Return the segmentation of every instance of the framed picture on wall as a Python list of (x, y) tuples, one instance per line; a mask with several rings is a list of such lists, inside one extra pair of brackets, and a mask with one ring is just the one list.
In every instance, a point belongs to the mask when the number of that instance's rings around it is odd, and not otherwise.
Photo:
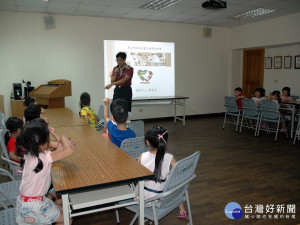
[(274, 69), (281, 69), (282, 67), (282, 56), (274, 56)]
[(266, 57), (265, 60), (265, 69), (272, 69), (272, 57)]
[(295, 69), (300, 69), (300, 55), (296, 55), (298, 56), (295, 56)]
[(284, 56), (284, 69), (290, 69), (291, 67), (292, 61), (292, 57), (290, 56)]

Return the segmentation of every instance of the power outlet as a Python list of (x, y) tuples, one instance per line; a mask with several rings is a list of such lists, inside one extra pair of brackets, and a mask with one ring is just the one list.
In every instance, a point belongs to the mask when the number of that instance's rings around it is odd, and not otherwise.
[(143, 112), (143, 109), (141, 108), (140, 107), (139, 112)]

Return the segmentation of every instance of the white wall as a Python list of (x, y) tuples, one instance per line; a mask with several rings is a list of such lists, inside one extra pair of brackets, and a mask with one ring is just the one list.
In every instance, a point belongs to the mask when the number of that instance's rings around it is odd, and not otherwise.
[[(230, 85), (228, 72), (231, 66), (230, 49), (230, 28), (212, 28), (212, 38), (203, 38), (202, 32), (203, 26), (173, 23), (105, 18), (65, 16), (54, 16), (56, 26), (55, 30), (45, 30), (43, 20), (44, 15), (40, 14), (5, 12), (0, 12), (0, 75), (1, 79), (0, 92), (5, 98), (5, 113), (11, 116), (10, 97), (12, 90), (12, 83), (19, 82), (23, 79), (32, 81), (32, 85), (36, 87), (50, 80), (59, 79), (67, 79), (72, 81), (73, 96), (66, 98), (66, 107), (71, 108), (76, 114), (79, 110), (78, 100), (81, 93), (87, 91), (91, 94), (93, 107), (97, 110), (104, 96), (104, 82), (103, 73), (104, 69), (103, 40), (135, 40), (148, 41), (175, 42), (175, 51), (176, 95), (188, 96), (187, 115), (223, 112), (223, 97), (228, 91)], [(137, 112), (141, 107), (133, 109), (133, 118), (151, 118), (173, 115), (173, 107), (147, 107), (143, 108), (143, 113)]]
[[(295, 55), (300, 55), (300, 47), (299, 49), (300, 41), (300, 13), (290, 15), (241, 26), (233, 27), (231, 30), (232, 39), (231, 37), (232, 57), (232, 78), (230, 92), (232, 95), (234, 87), (242, 86), (242, 76), (243, 70), (242, 66), (243, 62), (243, 49), (258, 48), (265, 48), (265, 57), (273, 57), (274, 62), (274, 56), (285, 56), (289, 55), (293, 56), (293, 63)], [(285, 86), (291, 87), (293, 95), (300, 95), (300, 70), (292, 68), (292, 69), (264, 69), (264, 87), (267, 93), (274, 90), (281, 90)]]
[[(296, 45), (291, 45), (286, 47), (282, 47), (266, 48), (265, 53), (265, 57), (272, 57), (273, 64), (272, 69), (264, 69), (264, 86), (266, 90), (266, 93), (269, 93), (270, 91), (277, 90), (281, 91), (283, 87), (288, 86), (291, 88), (291, 95), (295, 95), (300, 96), (300, 69), (294, 69), (295, 55), (300, 55), (300, 44)], [(282, 60), (284, 60), (284, 56), (292, 56), (292, 69), (284, 69), (284, 64), (282, 61), (282, 69), (274, 69), (274, 56), (282, 56)]]
[(231, 30), (232, 37), (231, 42), (232, 49), (240, 49), (261, 47), (278, 45), (296, 43), (300, 43), (300, 13), (290, 15), (267, 20), (235, 27), (234, 26)]

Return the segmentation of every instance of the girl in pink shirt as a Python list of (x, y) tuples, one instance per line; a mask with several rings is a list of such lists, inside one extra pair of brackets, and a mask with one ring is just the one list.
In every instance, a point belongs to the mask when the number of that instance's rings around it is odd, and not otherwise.
[[(49, 151), (49, 130), (46, 123), (39, 119), (35, 119), (25, 126), (20, 135), (20, 143), (26, 150), (25, 162), (22, 160), (23, 170), (22, 179), (19, 192), (20, 192), (16, 202), (16, 220), (18, 224), (49, 224), (54, 223), (59, 224), (63, 224), (63, 218), (62, 207), (56, 204), (45, 196), (50, 186), (51, 181), (51, 177), (50, 175), (52, 163), (55, 161), (65, 158), (73, 153), (73, 144), (65, 137), (61, 138), (56, 151)], [(17, 143), (17, 148), (19, 148), (19, 143)]]
[(293, 99), (290, 95), (290, 91), (292, 90), (288, 87), (284, 87), (282, 90), (281, 101), (284, 102), (288, 102), (293, 100)]

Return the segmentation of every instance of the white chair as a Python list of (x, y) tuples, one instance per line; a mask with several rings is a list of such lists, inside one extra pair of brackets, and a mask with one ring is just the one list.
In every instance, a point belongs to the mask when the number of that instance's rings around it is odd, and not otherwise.
[[(284, 124), (284, 119), (279, 111), (275, 102), (273, 101), (265, 100), (261, 100), (260, 103), (260, 109), (261, 113), (257, 135), (258, 137), (260, 131), (262, 122), (265, 123), (266, 129), (268, 133), (270, 132), (274, 132), (276, 133), (275, 137), (275, 141), (277, 140), (280, 124)], [(274, 123), (277, 125), (276, 128), (271, 128), (273, 127), (269, 126), (269, 123)], [(286, 129), (283, 131), (286, 133), (286, 137), (288, 137), (288, 135)]]
[(5, 210), (1, 210), (0, 213), (0, 224), (3, 225), (18, 225), (16, 221), (16, 209), (14, 208), (10, 208), (6, 207), (6, 208), (3, 209)]
[(297, 137), (299, 141), (300, 139), (300, 114), (298, 114), (298, 120), (297, 127), (295, 133), (293, 144), (294, 146), (296, 143)]
[(19, 189), (21, 182), (21, 180), (17, 180), (7, 171), (1, 168), (0, 169), (0, 175), (3, 175), (9, 177), (12, 181), (1, 183), (0, 184), (0, 201), (6, 205), (10, 205), (15, 206), (16, 199), (19, 193)]
[(5, 129), (6, 129), (6, 125), (5, 124), (6, 118), (4, 113), (0, 112), (0, 128)]
[[(260, 116), (260, 112), (254, 100), (252, 99), (242, 99), (242, 117), (240, 127), (240, 132), (241, 134), (244, 120), (245, 118), (247, 122), (248, 119), (249, 121), (249, 125), (246, 123), (246, 126), (249, 128), (254, 129), (255, 129), (255, 132), (254, 136), (258, 135), (257, 134), (259, 120)], [(255, 128), (254, 127), (252, 124), (253, 120), (256, 123)]]
[(299, 99), (299, 96), (297, 96), (291, 95), (290, 97), (294, 100), (292, 101), (297, 101), (295, 100)]
[(0, 129), (0, 142), (2, 150), (1, 157), (4, 162), (8, 164), (10, 171), (13, 177), (14, 177), (17, 179), (21, 179), (22, 175), (21, 170), (22, 172), (22, 170), (19, 163), (15, 162), (11, 160), (10, 160), (6, 144), (5, 143), (5, 134), (7, 130), (5, 129)]
[[(189, 224), (192, 225), (193, 224), (188, 189), (190, 183), (196, 176), (194, 172), (198, 162), (200, 155), (199, 150), (190, 156), (179, 161), (174, 165), (166, 182), (163, 191), (156, 196), (152, 198), (145, 200), (145, 204), (150, 203), (152, 207), (146, 207), (144, 214), (146, 218), (154, 222), (155, 225), (157, 225), (159, 220), (161, 219), (178, 207), (183, 201), (186, 201), (188, 209), (189, 218), (190, 218)], [(139, 216), (138, 205), (133, 205), (126, 207), (128, 210), (132, 211), (136, 214), (130, 224), (133, 225), (135, 221)]]
[[(223, 128), (224, 130), (225, 126), (225, 123), (229, 123), (237, 125), (235, 130), (237, 133), (239, 123), (239, 119), (240, 119), (241, 112), (238, 106), (237, 106), (235, 97), (232, 97), (226, 96), (224, 97), (226, 110), (224, 119)], [(228, 115), (232, 117), (232, 122), (226, 120)], [(236, 117), (236, 120), (233, 118)]]
[(145, 145), (145, 137), (137, 137), (135, 138), (125, 139), (121, 144), (120, 148), (133, 158), (136, 159), (138, 159), (140, 155), (144, 152), (148, 151), (149, 147)]
[(135, 132), (137, 138), (138, 137), (143, 137), (144, 135), (144, 121), (142, 120), (137, 120), (135, 121), (128, 122), (126, 123), (127, 127), (128, 128), (129, 128)]
[(100, 126), (100, 130), (102, 130), (105, 126), (104, 111), (104, 105), (101, 104), (99, 108), (98, 115), (98, 126)]
[[(17, 185), (10, 185), (13, 183), (20, 183), (20, 181), (15, 181), (15, 180), (11, 175), (10, 173), (5, 170), (0, 168), (0, 174), (3, 175), (10, 177), (13, 181), (0, 184), (0, 205), (4, 210), (0, 210), (0, 224), (7, 225), (17, 225), (16, 220), (16, 209), (14, 208), (9, 208), (9, 206), (15, 207), (16, 197), (19, 192), (19, 184)], [(16, 192), (12, 194), (12, 189), (16, 189), (17, 187), (17, 192)], [(6, 184), (10, 183), (9, 184), (9, 185)]]

